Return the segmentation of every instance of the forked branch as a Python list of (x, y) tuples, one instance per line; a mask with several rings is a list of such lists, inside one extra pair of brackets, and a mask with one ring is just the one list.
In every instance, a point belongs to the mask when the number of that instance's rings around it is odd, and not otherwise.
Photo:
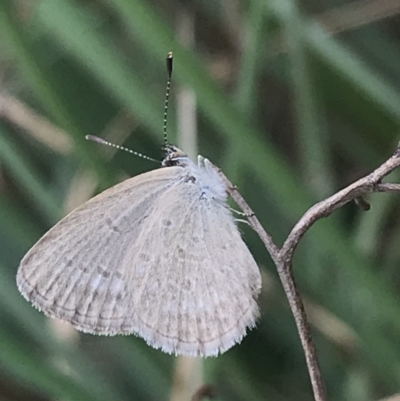
[(308, 320), (305, 311), (304, 306), (296, 285), (292, 270), (293, 256), (299, 242), (306, 232), (317, 220), (330, 215), (336, 210), (349, 202), (362, 199), (365, 194), (376, 192), (400, 192), (400, 184), (382, 183), (382, 179), (400, 166), (400, 143), (394, 154), (385, 162), (370, 174), (362, 178), (328, 198), (314, 205), (304, 214), (293, 228), (281, 248), (276, 245), (271, 237), (264, 229), (257, 218), (236, 187), (228, 179), (219, 168), (218, 169), (227, 186), (229, 194), (248, 217), (249, 223), (259, 236), (263, 242), (276, 266), (281, 281), (293, 313), (305, 355), (314, 395), (315, 401), (327, 401), (326, 393)]

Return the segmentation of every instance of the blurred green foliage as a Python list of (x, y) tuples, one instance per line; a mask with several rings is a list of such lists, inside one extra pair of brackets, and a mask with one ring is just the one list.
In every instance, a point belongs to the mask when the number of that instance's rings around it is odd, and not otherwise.
[[(33, 1), (1, 0), (0, 5), (0, 273), (0, 400), (169, 400), (173, 379), (175, 358), (149, 348), (141, 339), (133, 337), (102, 338), (83, 334), (65, 340), (42, 314), (33, 309), (18, 293), (14, 278), (20, 259), (39, 237), (67, 212), (70, 205), (121, 180), (121, 172), (132, 176), (155, 167), (149, 162), (121, 152), (111, 160), (104, 157), (104, 149), (84, 140), (86, 133), (103, 136), (155, 158), (161, 159), (163, 107), (166, 76), (164, 59), (168, 51), (174, 51), (174, 71), (169, 125), (170, 141), (177, 139), (175, 94), (184, 86), (195, 90), (198, 108), (199, 152), (217, 164), (237, 186), (279, 245), (306, 208), (377, 167), (393, 152), (400, 137), (400, 17), (396, 16), (331, 33), (332, 26), (323, 26), (318, 16), (344, 6), (346, 1), (329, 0), (296, 2), (289, 0), (206, 1), (112, 0), (43, 0)], [(371, 195), (371, 211), (364, 213), (351, 204), (312, 228), (297, 251), (294, 267), (299, 286), (308, 306), (329, 400), (374, 400), (393, 394), (400, 388), (400, 246), (400, 197), (394, 194)], [(263, 315), (258, 328), (250, 333), (241, 344), (216, 359), (205, 361), (206, 380), (217, 385), (219, 400), (310, 400), (311, 390), (299, 338), (271, 260), (255, 234), (243, 226), (244, 237), (264, 273), (264, 289), (260, 301)], [(177, 39), (182, 11), (193, 17), (196, 42), (190, 50)], [(66, 140), (57, 146), (60, 134), (46, 129), (46, 123), (63, 132)], [(330, 22), (340, 27), (340, 13)], [(90, 171), (98, 177), (84, 181)], [(400, 176), (395, 172), (390, 178), (394, 183)]]

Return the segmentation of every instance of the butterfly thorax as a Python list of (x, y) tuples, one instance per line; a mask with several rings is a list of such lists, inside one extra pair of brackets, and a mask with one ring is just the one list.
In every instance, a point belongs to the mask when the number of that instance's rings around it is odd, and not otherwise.
[(166, 155), (162, 163), (163, 167), (179, 166), (185, 169), (185, 181), (198, 187), (202, 198), (206, 200), (216, 200), (225, 203), (227, 196), (225, 184), (212, 164), (206, 159), (201, 156), (198, 156), (198, 165), (194, 162), (179, 148), (173, 145), (166, 145)]

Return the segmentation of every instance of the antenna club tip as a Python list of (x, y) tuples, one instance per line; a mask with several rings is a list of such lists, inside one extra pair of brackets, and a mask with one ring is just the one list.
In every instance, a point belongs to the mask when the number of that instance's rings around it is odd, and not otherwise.
[(172, 75), (172, 71), (173, 57), (172, 52), (169, 52), (166, 59), (167, 67), (167, 72), (169, 81), (170, 80)]
[(88, 140), (98, 143), (103, 144), (108, 144), (106, 143), (108, 142), (103, 139), (96, 136), (91, 135), (87, 135), (86, 134), (85, 139)]

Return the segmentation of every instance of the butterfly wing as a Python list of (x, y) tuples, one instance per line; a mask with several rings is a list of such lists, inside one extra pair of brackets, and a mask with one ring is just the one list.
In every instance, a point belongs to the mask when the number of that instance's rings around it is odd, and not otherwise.
[[(79, 329), (91, 332), (117, 333), (124, 316), (126, 293), (126, 273), (123, 269), (122, 261), (130, 245), (136, 241), (158, 198), (169, 188), (175, 184), (182, 169), (178, 167), (170, 167), (152, 171), (129, 179), (99, 194), (69, 214), (41, 238), (31, 249), (22, 260), (17, 274), (17, 284), (20, 291), (32, 304), (49, 315), (69, 321)], [(102, 323), (102, 317), (111, 319), (106, 328)]]
[(247, 328), (253, 326), (259, 313), (256, 299), (261, 287), (261, 279), (257, 265), (243, 241), (227, 206), (213, 200), (199, 201), (202, 195), (198, 187), (181, 167), (168, 167), (134, 177), (100, 194), (68, 215), (39, 240), (23, 259), (17, 274), (18, 288), (25, 297), (48, 315), (66, 320), (82, 331), (110, 335), (122, 333), (140, 335), (151, 345), (170, 353), (201, 356), (216, 355), (230, 348), (244, 336)]
[(250, 252), (242, 239), (231, 214), (227, 206), (213, 200), (199, 200), (201, 193), (194, 183), (187, 181), (165, 192), (158, 201), (157, 212), (147, 221), (142, 233), (130, 249), (123, 261), (126, 271), (130, 272), (128, 280), (130, 310), (126, 311), (126, 316), (120, 331), (137, 333), (151, 345), (166, 352), (191, 356), (209, 356), (224, 352), (242, 339), (247, 329), (253, 327), (259, 314), (259, 310), (256, 300), (261, 287), (261, 278), (259, 270)]

